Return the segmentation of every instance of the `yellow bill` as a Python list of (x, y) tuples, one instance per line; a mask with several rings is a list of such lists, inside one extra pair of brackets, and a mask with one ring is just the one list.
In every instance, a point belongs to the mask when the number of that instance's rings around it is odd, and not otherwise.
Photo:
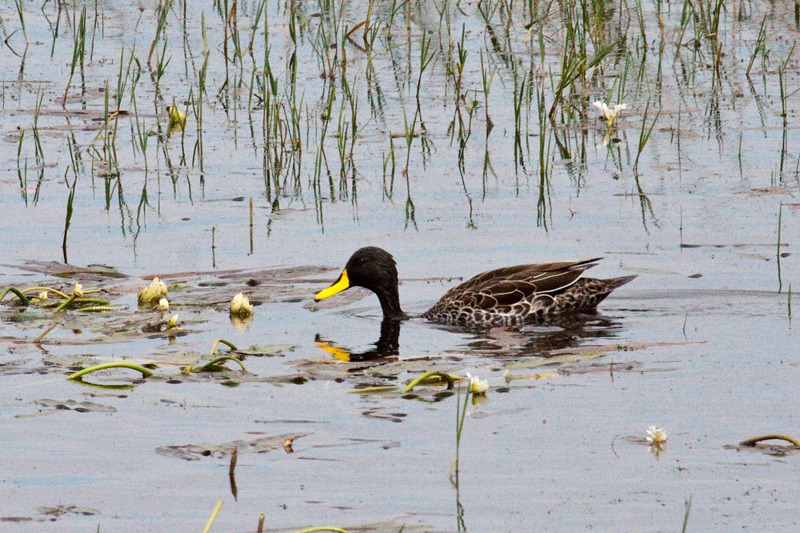
[(349, 280), (346, 269), (344, 269), (340, 277), (334, 284), (318, 293), (315, 298), (316, 302), (334, 295), (347, 289), (351, 287)]

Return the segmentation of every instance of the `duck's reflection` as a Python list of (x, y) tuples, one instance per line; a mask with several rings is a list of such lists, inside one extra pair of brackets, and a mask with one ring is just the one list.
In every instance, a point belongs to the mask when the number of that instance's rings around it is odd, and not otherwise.
[(326, 340), (317, 335), (315, 339), (317, 346), (324, 351), (331, 354), (336, 358), (344, 361), (353, 362), (361, 362), (393, 357), (399, 355), (399, 340), (401, 321), (394, 319), (384, 319), (381, 324), (381, 328), (380, 337), (372, 349), (361, 352), (353, 352), (347, 348), (337, 346), (335, 342)]
[[(470, 333), (472, 337), (461, 350), (474, 354), (493, 357), (551, 357), (563, 350), (578, 347), (593, 339), (607, 339), (616, 337), (622, 328), (620, 322), (611, 317), (596, 313), (583, 313), (566, 315), (519, 327), (499, 327), (480, 329), (468, 329), (452, 326), (430, 326), (458, 333)], [(348, 348), (339, 346), (335, 341), (322, 339), (318, 334), (315, 339), (318, 347), (338, 359), (350, 362), (364, 362), (399, 356), (399, 338), (402, 321), (389, 319), (384, 319), (381, 324), (380, 337), (372, 349), (361, 352), (354, 352)]]
[(618, 335), (622, 327), (620, 322), (611, 317), (596, 313), (581, 313), (561, 316), (516, 328), (492, 328), (474, 332), (475, 337), (467, 345), (467, 350), (486, 356), (515, 357), (541, 357), (546, 358), (558, 355), (563, 351), (585, 345), (589, 339), (611, 339)]

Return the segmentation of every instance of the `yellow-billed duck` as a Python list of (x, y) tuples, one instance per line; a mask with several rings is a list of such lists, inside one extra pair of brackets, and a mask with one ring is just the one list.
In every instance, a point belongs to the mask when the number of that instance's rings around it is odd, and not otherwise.
[[(432, 307), (420, 316), (435, 323), (474, 326), (502, 326), (537, 322), (566, 313), (588, 311), (592, 309), (615, 289), (633, 280), (637, 276), (628, 276), (609, 279), (580, 278), (584, 271), (596, 265), (600, 258), (578, 261), (520, 265), (488, 271), (452, 288)], [(409, 318), (400, 307), (396, 262), (389, 253), (379, 247), (365, 247), (356, 251), (350, 258), (336, 282), (316, 295), (315, 301), (322, 300), (354, 286), (366, 287), (378, 296), (385, 319), (400, 320)]]

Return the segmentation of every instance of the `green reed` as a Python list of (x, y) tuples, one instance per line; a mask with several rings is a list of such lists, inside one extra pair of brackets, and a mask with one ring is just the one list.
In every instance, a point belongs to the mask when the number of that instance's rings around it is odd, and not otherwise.
[[(26, 47), (29, 43), (28, 35), (27, 34), (25, 21), (24, 17), (23, 4), (22, 0), (15, 0), (15, 5), (23, 34), (25, 39)], [(7, 45), (9, 36), (5, 40)]]
[(685, 513), (681, 533), (686, 533), (687, 529), (688, 523), (692, 502), (692, 495), (685, 502)]
[(347, 131), (349, 127), (345, 113), (346, 97), (341, 103), (339, 112), (338, 127), (336, 136), (337, 146), (337, 150), (340, 162), (340, 177), (339, 194), (340, 198), (345, 198), (347, 194), (345, 178), (348, 163), (347, 150), (347, 142), (348, 138)]
[(85, 56), (86, 32), (86, 8), (83, 6), (80, 18), (77, 22), (74, 19), (76, 14), (73, 14), (73, 53), (69, 78), (62, 101), (62, 107), (65, 107), (68, 94), (77, 67), (79, 64), (82, 72), (83, 72)]
[(165, 0), (163, 5), (160, 0), (156, 10), (158, 18), (157, 19), (156, 34), (151, 44), (148, 56), (147, 63), (148, 68), (151, 68), (151, 60), (156, 48), (156, 46), (162, 35), (166, 26), (167, 17), (172, 8), (173, 0)]
[(142, 154), (144, 159), (145, 173), (148, 171), (147, 148), (150, 130), (147, 129), (146, 123), (143, 117), (140, 119), (137, 102), (135, 97), (132, 98), (136, 138), (136, 143)]
[(100, 24), (101, 15), (98, 11), (98, 2), (96, 1), (94, 5), (94, 15), (92, 27), (92, 32), (90, 45), (89, 60), (90, 63), (93, 62), (93, 55), (97, 30)]
[(404, 0), (398, 3), (398, 0), (392, 0), (391, 6), (389, 10), (389, 18), (387, 24), (387, 40), (391, 41), (392, 36), (391, 31), (394, 25), (394, 19), (396, 15), (403, 7), (410, 6), (410, 0)]
[(489, 115), (489, 97), (494, 77), (497, 71), (496, 67), (489, 73), (487, 75), (487, 67), (484, 62), (484, 55), (482, 49), (480, 54), (482, 90), (484, 98), (484, 109), (486, 129), (486, 137), (487, 139), (493, 128), (493, 124)]
[(468, 53), (465, 44), (465, 24), (462, 24), (462, 28), (460, 40), (456, 44), (456, 59), (454, 63), (455, 69), (453, 73), (454, 83), (455, 87), (454, 91), (455, 103), (455, 107), (457, 111), (460, 109), (460, 105), (462, 101), (462, 87), (464, 70)]
[(778, 293), (782, 292), (781, 265), (781, 242), (782, 220), (782, 199), (779, 204), (778, 223), (777, 236), (776, 257), (778, 280)]
[(549, 191), (551, 167), (550, 168), (551, 154), (551, 147), (552, 137), (548, 133), (548, 120), (547, 116), (545, 88), (543, 83), (537, 85), (536, 91), (537, 105), (539, 121), (539, 129), (538, 133), (539, 141), (539, 193), (537, 201), (537, 227), (543, 227), (546, 231), (547, 227), (547, 213), (551, 206), (551, 201)]
[(44, 94), (43, 92), (39, 91), (37, 96), (33, 122), (32, 131), (34, 138), (36, 166), (42, 166), (45, 164), (44, 151), (42, 147), (38, 123), (41, 111), (41, 107), (43, 102)]
[(114, 164), (113, 160), (109, 126), (110, 115), (109, 110), (109, 93), (110, 95), (108, 79), (106, 81), (104, 95), (104, 103), (103, 128), (101, 132), (103, 136), (103, 158), (106, 165), (105, 173), (110, 173), (111, 169)]
[(637, 148), (637, 153), (633, 167), (634, 174), (638, 174), (638, 165), (640, 157), (648, 141), (662, 110), (660, 108), (648, 129), (647, 126), (648, 113), (650, 105), (649, 99), (644, 112)]
[(472, 394), (469, 383), (463, 398), (463, 403), (461, 400), (461, 387), (459, 384), (456, 405), (456, 436), (455, 457), (451, 463), (449, 474), (448, 476), (453, 486), (458, 488), (459, 482), (459, 474), (460, 446), (469, 400)]
[(63, 260), (65, 264), (69, 263), (68, 259), (67, 248), (68, 233), (70, 226), (73, 213), (73, 206), (77, 182), (77, 175), (73, 180), (71, 187), (68, 181), (65, 180), (69, 189), (69, 192), (66, 209), (64, 229), (63, 233), (62, 246)]
[(160, 82), (173, 56), (166, 57), (168, 43), (168, 39), (164, 37), (163, 46), (160, 54), (156, 50), (156, 67), (153, 74), (155, 87), (155, 101), (157, 104), (160, 94)]
[(135, 52), (135, 46), (131, 51), (126, 68), (125, 65), (125, 49), (123, 45), (120, 55), (119, 64), (120, 64), (115, 91), (116, 110), (114, 120), (114, 124), (113, 133), (110, 145), (115, 161), (117, 160), (116, 145), (116, 140), (120, 113), (126, 87), (131, 75), (131, 70), (133, 63), (133, 59)]
[(800, 89), (796, 90), (791, 93), (787, 93), (786, 82), (786, 70), (795, 49), (797, 43), (794, 43), (787, 56), (778, 66), (779, 85), (781, 106), (781, 113), (783, 124), (784, 132), (787, 126), (788, 117), (787, 102), (788, 98), (798, 92)]
[(415, 95), (417, 104), (417, 112), (421, 114), (420, 93), (422, 85), (422, 78), (424, 73), (435, 56), (435, 50), (431, 50), (431, 44), (432, 42), (425, 32), (423, 32), (419, 48), (419, 70)]
[(256, 7), (256, 11), (253, 17), (253, 23), (251, 27), (252, 34), (251, 39), (245, 50), (247, 52), (252, 56), (254, 43), (257, 36), (259, 24), (262, 16), (264, 17), (264, 33), (265, 45), (268, 45), (269, 33), (268, 15), (266, 10), (267, 0), (261, 0)]
[(21, 155), (24, 137), (25, 137), (25, 131), (24, 129), (20, 131), (20, 137), (18, 142), (17, 155), (17, 171), (21, 194), (26, 206), (28, 202), (27, 189), (27, 173), (28, 169), (27, 162), (27, 157), (25, 158), (24, 167), (24, 172), (21, 163)]

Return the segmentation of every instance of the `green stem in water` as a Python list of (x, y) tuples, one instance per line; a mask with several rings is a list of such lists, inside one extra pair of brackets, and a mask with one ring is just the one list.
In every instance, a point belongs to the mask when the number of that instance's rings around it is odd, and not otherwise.
[(230, 356), (222, 356), (211, 361), (199, 369), (201, 371), (211, 371), (216, 364), (222, 361), (229, 360), (234, 361), (240, 365), (243, 371), (249, 373), (244, 364), (238, 359), (234, 357)]
[(751, 447), (755, 446), (758, 442), (766, 440), (783, 440), (791, 443), (796, 446), (800, 446), (800, 441), (791, 437), (783, 435), (777, 434), (769, 434), (745, 440), (739, 443), (740, 446), (747, 446)]
[(51, 292), (58, 296), (62, 298), (68, 298), (70, 296), (58, 290), (54, 289), (50, 287), (40, 286), (42, 287), (34, 287), (23, 290), (22, 292), (26, 294), (32, 292), (40, 292), (44, 291)]
[(108, 301), (103, 299), (95, 298), (79, 298), (74, 301), (79, 304), (86, 304), (93, 303), (105, 305), (109, 305), (111, 303)]
[(0, 301), (2, 301), (5, 296), (10, 292), (14, 294), (21, 300), (24, 305), (29, 305), (30, 301), (24, 294), (23, 292), (18, 289), (14, 287), (8, 287), (0, 293)]
[(76, 294), (73, 294), (66, 300), (59, 305), (54, 311), (56, 313), (62, 310), (74, 302), (76, 298)]
[(238, 349), (235, 345), (228, 341), (223, 339), (217, 339), (212, 346), (210, 353), (213, 357), (213, 355), (219, 343), (222, 343), (230, 347), (232, 351), (237, 351)]
[(143, 377), (149, 377), (153, 375), (153, 372), (141, 366), (132, 363), (120, 362), (113, 362), (98, 365), (87, 368), (77, 372), (67, 377), (68, 380), (75, 380), (89, 373), (110, 368), (126, 368), (138, 371), (138, 372), (142, 373)]
[(437, 371), (430, 371), (423, 374), (409, 383), (409, 385), (403, 389), (403, 393), (410, 392), (417, 385), (424, 381), (428, 380), (432, 377), (436, 376), (440, 377), (444, 379), (448, 382), (448, 389), (451, 389), (455, 381), (461, 378)]
[(92, 312), (96, 312), (115, 311), (116, 308), (109, 306), (95, 306), (89, 307), (79, 309), (76, 311), (87, 313)]

